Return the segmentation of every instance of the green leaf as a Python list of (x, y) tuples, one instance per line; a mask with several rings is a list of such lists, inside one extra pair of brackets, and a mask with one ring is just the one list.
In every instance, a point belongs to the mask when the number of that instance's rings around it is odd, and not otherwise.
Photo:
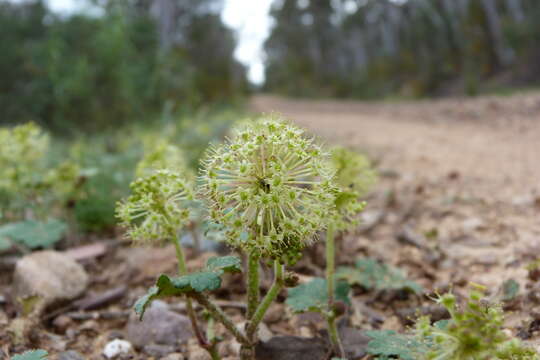
[(68, 226), (62, 221), (55, 219), (51, 219), (46, 222), (42, 222), (31, 220), (11, 223), (0, 226), (0, 248), (6, 244), (6, 239), (23, 244), (24, 245), (31, 249), (51, 247), (62, 238)]
[(224, 257), (211, 257), (207, 262), (205, 271), (197, 272), (178, 277), (171, 278), (163, 274), (157, 280), (156, 285), (150, 288), (147, 293), (143, 296), (135, 303), (134, 308), (137, 314), (142, 318), (147, 307), (151, 301), (157, 298), (171, 296), (180, 296), (186, 293), (193, 292), (199, 292), (217, 290), (221, 285), (221, 280), (220, 276), (225, 272), (237, 272), (241, 271), (241, 262), (239, 258), (234, 256), (226, 256)]
[(373, 339), (368, 343), (367, 352), (372, 355), (378, 355), (380, 360), (391, 356), (394, 357), (396, 356), (403, 360), (417, 360), (426, 350), (423, 344), (413, 338), (414, 337), (397, 333), (391, 330), (384, 330), (380, 331), (367, 331), (366, 335)]
[[(328, 309), (327, 281), (322, 278), (314, 278), (311, 282), (300, 285), (289, 290), (288, 296), (286, 303), (291, 307), (294, 312), (302, 312), (309, 311), (320, 312)], [(340, 281), (336, 282), (335, 295), (335, 299), (349, 304), (350, 302), (348, 296), (350, 288), (346, 282)]]
[(12, 360), (46, 360), (48, 355), (48, 352), (44, 350), (39, 349), (37, 350), (33, 350), (25, 352), (22, 354), (16, 355), (12, 357)]
[(213, 257), (209, 258), (206, 265), (206, 270), (214, 272), (221, 274), (220, 275), (224, 272), (232, 273), (237, 272), (241, 272), (241, 261), (238, 257), (234, 256), (225, 256), (223, 257)]
[(505, 281), (502, 286), (502, 292), (503, 292), (501, 300), (505, 302), (511, 301), (512, 300), (516, 298), (519, 292), (520, 286), (518, 282), (517, 283), (514, 279), (510, 279), (506, 281)]
[(155, 286), (151, 287), (148, 292), (135, 303), (134, 308), (139, 317), (142, 318), (147, 307), (154, 299), (170, 296), (179, 296), (191, 292), (202, 292), (208, 290), (217, 290), (221, 285), (221, 279), (217, 273), (208, 271), (204, 272), (198, 272), (170, 279), (167, 275), (162, 274), (158, 279)]
[(415, 282), (407, 279), (401, 270), (385, 264), (380, 264), (377, 260), (370, 258), (357, 260), (355, 268), (349, 267), (339, 267), (336, 273), (336, 278), (347, 281), (350, 285), (359, 285), (367, 289), (386, 290), (407, 290), (419, 294), (423, 292), (423, 288)]

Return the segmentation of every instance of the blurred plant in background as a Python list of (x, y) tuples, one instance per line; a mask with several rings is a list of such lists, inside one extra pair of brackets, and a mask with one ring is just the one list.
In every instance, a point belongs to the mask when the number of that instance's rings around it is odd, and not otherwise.
[(77, 198), (77, 190), (80, 184), (80, 173), (78, 165), (69, 159), (55, 163), (51, 156), (49, 136), (33, 123), (29, 123), (11, 128), (0, 128), (0, 168), (2, 175), (0, 182), (0, 250), (9, 248), (13, 245), (22, 246), (30, 249), (51, 246), (61, 238), (66, 229), (66, 224), (57, 218), (67, 218), (66, 209), (69, 203)]

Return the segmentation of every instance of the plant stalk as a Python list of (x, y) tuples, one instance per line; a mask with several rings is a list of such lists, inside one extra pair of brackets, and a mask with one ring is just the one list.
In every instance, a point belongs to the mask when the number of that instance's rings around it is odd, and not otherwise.
[[(215, 360), (213, 353), (216, 350), (214, 345), (210, 344), (203, 333), (198, 324), (197, 316), (193, 306), (191, 298), (187, 297), (185, 298), (186, 304), (186, 311), (191, 323), (192, 328), (200, 346), (206, 349), (212, 357), (213, 360)], [(173, 237), (173, 242), (175, 246), (176, 254), (178, 261), (178, 274), (181, 276), (187, 274), (187, 269), (184, 252), (180, 243), (180, 239), (176, 236)], [(215, 359), (219, 360), (219, 356)]]
[(225, 326), (225, 327), (236, 339), (239, 343), (246, 346), (250, 346), (250, 343), (245, 335), (237, 328), (229, 317), (217, 306), (208, 299), (208, 297), (201, 293), (193, 292), (188, 295), (193, 298), (210, 313), (211, 316)]
[(284, 266), (278, 260), (274, 260), (274, 280), (272, 285), (260, 304), (248, 325), (246, 331), (248, 339), (252, 340), (255, 336), (258, 327), (260, 323), (263, 319), (266, 312), (272, 303), (276, 298), (284, 285)]
[(256, 310), (260, 300), (259, 287), (259, 255), (254, 251), (248, 255), (247, 283), (247, 310), (246, 317), (248, 321), (252, 318)]
[(327, 285), (328, 307), (329, 311), (326, 317), (328, 328), (329, 337), (335, 353), (341, 358), (345, 358), (345, 354), (339, 335), (336, 323), (335, 306), (334, 307), (335, 293), (335, 231), (334, 227), (331, 223), (327, 229), (326, 244), (326, 275)]

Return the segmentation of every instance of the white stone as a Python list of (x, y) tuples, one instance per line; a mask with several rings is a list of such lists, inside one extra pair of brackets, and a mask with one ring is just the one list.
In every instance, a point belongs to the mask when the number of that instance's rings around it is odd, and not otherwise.
[(112, 359), (121, 354), (125, 354), (130, 352), (132, 350), (132, 346), (131, 343), (125, 340), (117, 339), (115, 339), (106, 344), (103, 351), (103, 355), (108, 359)]

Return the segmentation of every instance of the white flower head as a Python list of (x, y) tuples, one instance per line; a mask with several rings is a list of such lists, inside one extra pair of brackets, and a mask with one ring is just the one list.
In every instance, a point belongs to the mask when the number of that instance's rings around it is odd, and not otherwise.
[(227, 229), (227, 240), (231, 245), (249, 252), (256, 251), (262, 256), (276, 258), (295, 256), (303, 247), (311, 242), (316, 232), (326, 227), (326, 216), (334, 207), (334, 188), (332, 182), (333, 174), (325, 153), (314, 141), (304, 136), (304, 131), (283, 120), (274, 118), (265, 118), (251, 124), (247, 124), (237, 131), (235, 136), (222, 145), (211, 149), (208, 153), (202, 168), (203, 195), (209, 199), (210, 215), (213, 220), (224, 225)]

